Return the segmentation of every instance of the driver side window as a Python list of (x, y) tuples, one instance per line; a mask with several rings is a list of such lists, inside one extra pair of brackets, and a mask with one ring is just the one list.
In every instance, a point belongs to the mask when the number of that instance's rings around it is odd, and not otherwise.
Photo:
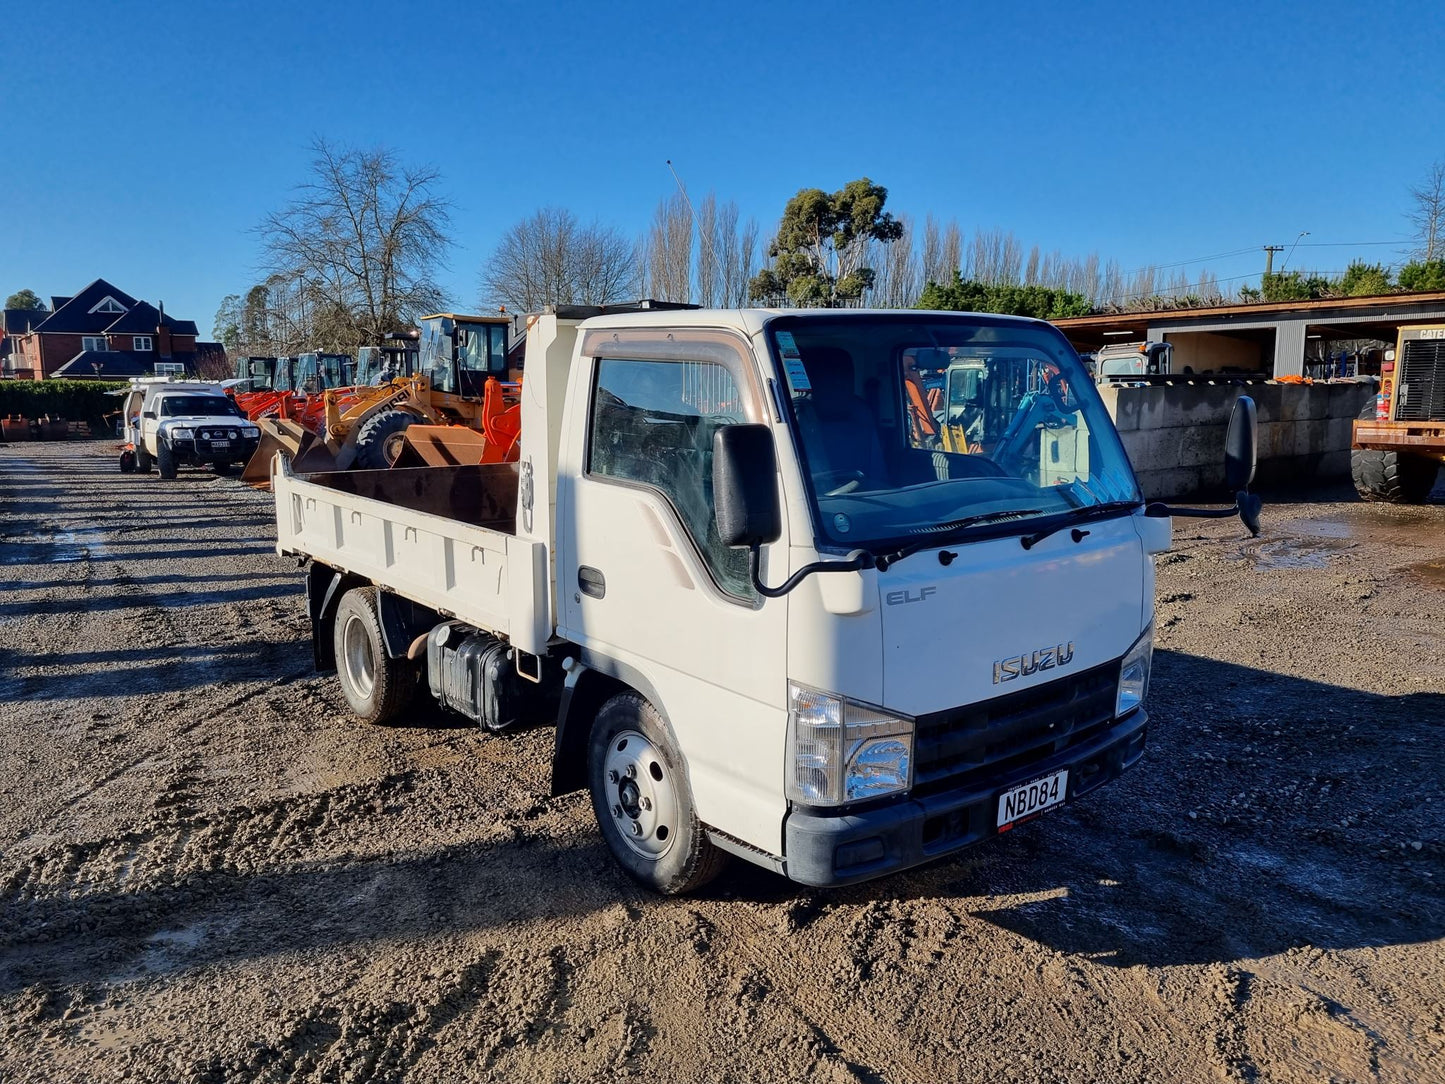
[(587, 471), (594, 477), (647, 487), (661, 494), (671, 506), (719, 588), (730, 595), (751, 598), (747, 551), (722, 546), (716, 532), (712, 486), (713, 436), (721, 426), (746, 421), (741, 394), (731, 371), (723, 365), (704, 361), (632, 360), (600, 358), (592, 398)]

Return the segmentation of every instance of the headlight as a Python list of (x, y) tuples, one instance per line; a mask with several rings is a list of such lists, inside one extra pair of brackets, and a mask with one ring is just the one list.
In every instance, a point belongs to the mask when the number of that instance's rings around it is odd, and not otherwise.
[(911, 784), (914, 720), (817, 690), (789, 683), (788, 759), (786, 797), (811, 805), (839, 805), (908, 790)]
[(169, 434), (173, 439), (189, 440), (193, 439), (194, 435), (193, 429), (184, 427), (177, 427), (169, 430)]
[(251, 438), (259, 436), (259, 427), (247, 426), (241, 428), (241, 433), (244, 438)]
[(1146, 696), (1152, 659), (1153, 627), (1151, 622), (1125, 656), (1121, 668), (1117, 692), (1115, 718), (1121, 717), (1139, 707)]

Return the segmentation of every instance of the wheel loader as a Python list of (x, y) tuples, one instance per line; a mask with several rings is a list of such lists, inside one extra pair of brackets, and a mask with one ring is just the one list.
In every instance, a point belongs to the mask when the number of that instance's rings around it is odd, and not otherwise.
[[(509, 402), (500, 380), (506, 377), (510, 316), (479, 316), (439, 313), (422, 317), (414, 373), (396, 376), (379, 384), (326, 389), (321, 395), (315, 419), (265, 419), (260, 445), (243, 473), (243, 479), (261, 489), (269, 485), (270, 463), (277, 451), (292, 458), (292, 469), (299, 474), (389, 467), (399, 462), (428, 466), (500, 460), (516, 443), (514, 404)], [(376, 355), (368, 355), (358, 374), (370, 375)], [(383, 379), (387, 370), (382, 369), (374, 379)], [(406, 352), (392, 352), (401, 360)]]
[(1396, 349), (1385, 353), (1378, 396), (1368, 402), (1354, 423), (1351, 474), (1356, 490), (1364, 500), (1397, 503), (1422, 503), (1432, 490), (1445, 456), (1445, 325), (1400, 327)]

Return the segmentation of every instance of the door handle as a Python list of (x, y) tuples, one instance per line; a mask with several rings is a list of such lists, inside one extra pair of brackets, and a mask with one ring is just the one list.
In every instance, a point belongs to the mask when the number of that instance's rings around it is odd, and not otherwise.
[(583, 594), (597, 599), (604, 598), (606, 590), (605, 578), (601, 571), (591, 566), (581, 565), (578, 570), (578, 585)]

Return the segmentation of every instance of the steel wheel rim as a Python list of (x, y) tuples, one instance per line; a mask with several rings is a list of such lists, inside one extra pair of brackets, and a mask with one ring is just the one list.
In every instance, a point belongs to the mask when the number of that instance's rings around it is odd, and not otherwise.
[(343, 632), (343, 659), (348, 681), (356, 692), (364, 699), (370, 698), (375, 683), (375, 662), (372, 651), (369, 631), (360, 617), (354, 614), (348, 616)]
[(603, 765), (605, 795), (609, 814), (619, 834), (633, 852), (650, 861), (661, 860), (673, 846), (678, 834), (679, 804), (672, 771), (655, 745), (640, 732), (629, 730), (613, 735)]

